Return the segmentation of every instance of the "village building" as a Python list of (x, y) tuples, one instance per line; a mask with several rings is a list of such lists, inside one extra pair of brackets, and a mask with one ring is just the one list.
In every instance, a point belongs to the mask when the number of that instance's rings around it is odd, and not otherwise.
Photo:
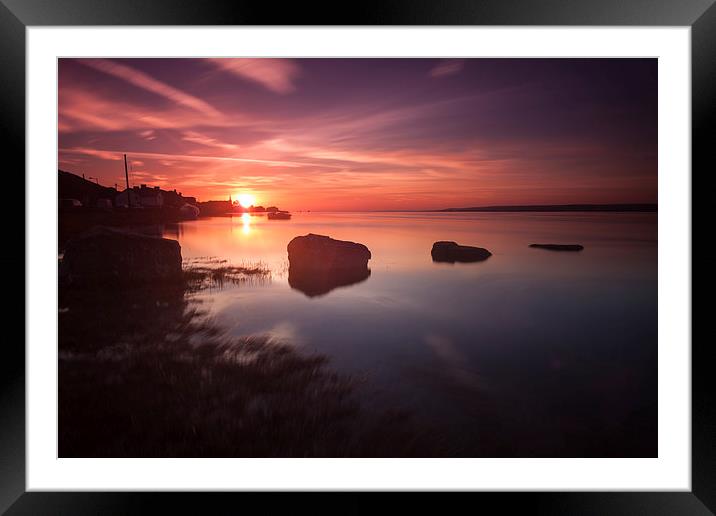
[(124, 208), (131, 207), (140, 207), (141, 205), (139, 196), (137, 192), (133, 189), (126, 190), (126, 189), (115, 196), (115, 206)]
[(159, 187), (148, 187), (145, 183), (138, 187), (136, 186), (128, 191), (124, 190), (115, 197), (115, 206), (120, 207), (162, 207), (164, 203), (163, 195)]
[(146, 185), (142, 184), (140, 190), (140, 201), (142, 206), (147, 207), (159, 207), (163, 206), (163, 194), (158, 186), (149, 189)]

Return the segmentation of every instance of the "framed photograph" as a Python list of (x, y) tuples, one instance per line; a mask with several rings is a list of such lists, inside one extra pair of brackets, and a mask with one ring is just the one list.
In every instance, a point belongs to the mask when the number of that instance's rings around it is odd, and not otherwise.
[(25, 303), (8, 311), (8, 323), (25, 315), (24, 347), (9, 341), (3, 367), (0, 509), (10, 514), (83, 514), (207, 510), (253, 491), (412, 491), (467, 492), (496, 507), (550, 514), (711, 514), (716, 510), (713, 387), (705, 345), (691, 339), (691, 168), (704, 167), (711, 144), (716, 67), (716, 8), (711, 0), (610, 2), (386, 2), (351, 15), (214, 3), (3, 0), (1, 5), (3, 138), (24, 174), (7, 172), (24, 223), (9, 230), (24, 253), (8, 252), (6, 266), (24, 270)]

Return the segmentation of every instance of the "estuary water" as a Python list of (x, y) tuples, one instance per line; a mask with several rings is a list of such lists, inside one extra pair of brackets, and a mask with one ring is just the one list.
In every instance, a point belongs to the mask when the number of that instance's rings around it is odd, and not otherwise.
[[(184, 260), (218, 259), (235, 266), (261, 264), (270, 270), (270, 278), (198, 292), (203, 308), (219, 326), (235, 337), (260, 336), (295, 348), (298, 352), (325, 355), (332, 370), (359, 379), (358, 396), (366, 406), (408, 414), (416, 424), (429, 427), (460, 456), (657, 456), (657, 213), (294, 213), (291, 221), (271, 220), (259, 215), (207, 218), (165, 227), (162, 236), (179, 240)], [(290, 280), (286, 246), (293, 237), (314, 233), (365, 244), (372, 253), (369, 276), (349, 285), (307, 287)], [(448, 240), (489, 249), (493, 255), (483, 263), (433, 263), (430, 252), (434, 241)], [(582, 252), (558, 252), (528, 247), (532, 243), (583, 244)]]

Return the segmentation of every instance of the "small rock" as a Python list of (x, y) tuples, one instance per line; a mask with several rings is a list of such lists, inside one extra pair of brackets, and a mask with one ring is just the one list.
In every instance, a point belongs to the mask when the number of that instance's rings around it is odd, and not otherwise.
[(492, 253), (486, 249), (478, 247), (467, 246), (459, 245), (455, 242), (449, 241), (439, 241), (434, 243), (431, 251), (431, 255), (434, 262), (445, 262), (450, 263), (461, 262), (465, 263), (483, 261), (490, 257)]
[(575, 244), (530, 244), (529, 247), (533, 248), (537, 248), (555, 251), (581, 251), (585, 248), (581, 245)]

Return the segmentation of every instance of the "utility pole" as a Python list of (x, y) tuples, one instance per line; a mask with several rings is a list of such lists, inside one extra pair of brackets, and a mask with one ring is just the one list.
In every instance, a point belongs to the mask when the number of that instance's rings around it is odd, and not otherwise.
[(130, 208), (131, 206), (130, 193), (128, 176), (127, 159), (126, 154), (124, 154), (124, 161), (125, 173), (126, 185), (127, 203), (127, 207)]

